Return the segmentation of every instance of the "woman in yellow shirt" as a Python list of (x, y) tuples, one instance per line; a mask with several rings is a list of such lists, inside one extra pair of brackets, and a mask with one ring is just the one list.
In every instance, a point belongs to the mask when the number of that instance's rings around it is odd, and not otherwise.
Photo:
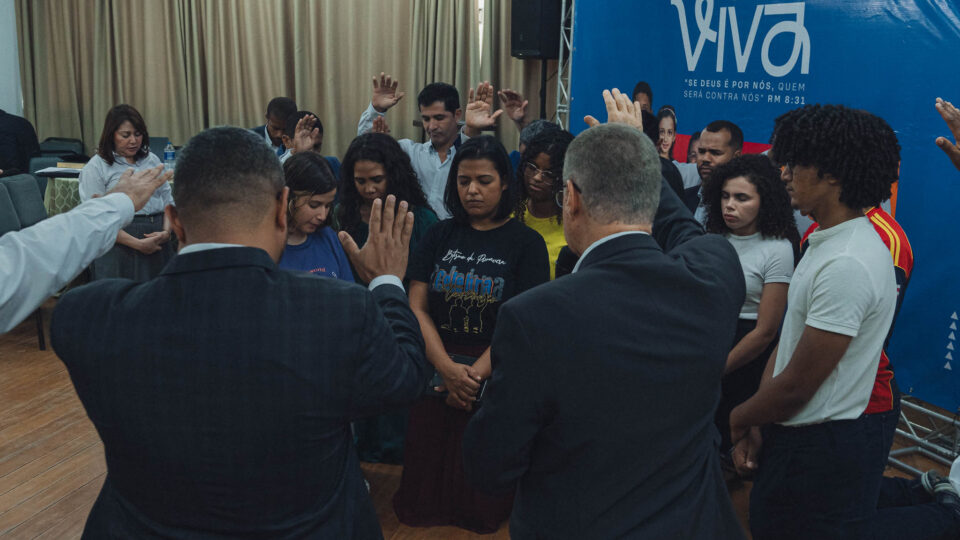
[(530, 141), (524, 150), (520, 159), (519, 176), (521, 191), (520, 201), (515, 214), (516, 218), (539, 233), (546, 243), (550, 265), (550, 278), (554, 280), (556, 272), (556, 261), (562, 247), (566, 245), (562, 224), (562, 199), (558, 202), (557, 194), (561, 192), (564, 157), (568, 146), (574, 137), (570, 132), (563, 130), (549, 130), (538, 135)]

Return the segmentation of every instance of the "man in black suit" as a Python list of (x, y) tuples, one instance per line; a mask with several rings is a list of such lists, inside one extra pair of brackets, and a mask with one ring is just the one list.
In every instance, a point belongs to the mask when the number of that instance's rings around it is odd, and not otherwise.
[(251, 132), (237, 128), (213, 128), (192, 138), (179, 155), (174, 193), (178, 206), (166, 208), (182, 249), (157, 278), (142, 284), (120, 279), (99, 281), (64, 295), (54, 312), (51, 331), (54, 348), (67, 366), (79, 396), (104, 443), (109, 474), (88, 519), (85, 538), (230, 538), (382, 538), (380, 527), (358, 465), (349, 426), (352, 419), (409, 403), (419, 396), (429, 378), (418, 323), (409, 308), (400, 279), (404, 273), (413, 218), (403, 202), (395, 219), (392, 196), (384, 206), (374, 202), (370, 239), (361, 251), (350, 241), (344, 241), (349, 256), (369, 287), (282, 271), (275, 266), (285, 245), (288, 196), (281, 168), (272, 150)]
[[(662, 178), (655, 145), (634, 127), (612, 124), (588, 129), (572, 142), (565, 157), (563, 223), (569, 247), (582, 256), (571, 274), (531, 290), (502, 305), (492, 345), (493, 372), (480, 407), (464, 435), (465, 472), (474, 485), (491, 491), (518, 488), (510, 521), (512, 538), (577, 538), (716, 539), (743, 537), (722, 479), (717, 450), (719, 436), (713, 424), (723, 370), (746, 289), (736, 252), (722, 236), (706, 235)], [(611, 120), (623, 118), (640, 127), (628, 97), (604, 92)]]

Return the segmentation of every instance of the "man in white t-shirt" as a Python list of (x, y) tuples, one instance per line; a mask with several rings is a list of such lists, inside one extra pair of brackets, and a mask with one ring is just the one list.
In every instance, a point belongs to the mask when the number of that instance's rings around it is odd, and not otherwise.
[(875, 206), (890, 195), (891, 185), (898, 177), (899, 145), (892, 129), (881, 119), (863, 111), (820, 105), (803, 107), (782, 115), (775, 122), (773, 158), (784, 166), (782, 176), (794, 207), (815, 217), (821, 228), (810, 236), (810, 247), (794, 273), (788, 295), (788, 307), (778, 348), (772, 356), (756, 394), (731, 412), (730, 421), (735, 463), (742, 470), (757, 469), (751, 496), (750, 521), (753, 538), (860, 538), (875, 522), (880, 480), (869, 456), (882, 451), (881, 437), (864, 416), (881, 351), (895, 309), (897, 290), (889, 253), (860, 209)]

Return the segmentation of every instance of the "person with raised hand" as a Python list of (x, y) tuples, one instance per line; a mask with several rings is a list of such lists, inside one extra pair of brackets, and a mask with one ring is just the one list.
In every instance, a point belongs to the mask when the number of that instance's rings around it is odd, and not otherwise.
[(110, 250), (114, 245), (118, 232), (132, 220), (135, 212), (143, 208), (158, 189), (172, 178), (173, 171), (164, 172), (162, 164), (152, 168), (135, 171), (131, 168), (123, 172), (109, 193), (91, 198), (68, 212), (51, 217), (25, 229), (9, 232), (0, 237), (0, 334), (9, 331), (31, 313), (45, 300), (73, 279), (95, 259)]
[(357, 271), (370, 286), (285, 271), (276, 267), (287, 241), (289, 191), (275, 153), (255, 133), (239, 128), (218, 126), (195, 135), (179, 153), (174, 190), (179, 205), (166, 210), (182, 248), (160, 276), (143, 284), (121, 279), (103, 280), (67, 292), (58, 303), (51, 322), (51, 343), (69, 371), (78, 396), (105, 446), (107, 477), (85, 524), (85, 538), (365, 538), (383, 536), (374, 505), (364, 484), (349, 428), (353, 420), (407, 405), (422, 394), (428, 374), (421, 334), (402, 285), (414, 216), (392, 197), (373, 203), (369, 237), (361, 249), (344, 233), (340, 238)]
[(713, 421), (723, 369), (744, 295), (743, 275), (734, 248), (721, 236), (705, 234), (663, 179), (654, 143), (641, 131), (640, 107), (618, 91), (603, 93), (610, 125), (594, 122), (567, 146), (562, 177), (563, 229), (571, 252), (580, 257), (570, 274), (520, 294), (501, 307), (491, 347), (492, 375), (481, 406), (468, 425), (463, 439), (465, 472), (472, 485), (487, 493), (516, 492), (516, 499), (510, 519), (511, 538), (638, 538), (739, 539), (743, 537), (721, 476)]
[[(464, 114), (460, 106), (460, 95), (456, 88), (446, 83), (434, 82), (423, 88), (417, 97), (420, 117), (429, 140), (422, 144), (408, 139), (401, 139), (397, 141), (409, 157), (431, 208), (441, 220), (450, 216), (444, 205), (444, 190), (450, 165), (460, 143), (470, 137), (460, 134), (459, 122)], [(358, 126), (357, 135), (369, 132), (390, 133), (384, 115), (403, 98), (405, 93), (398, 90), (400, 81), (382, 72), (379, 77), (373, 77), (373, 89), (370, 104), (362, 114)]]

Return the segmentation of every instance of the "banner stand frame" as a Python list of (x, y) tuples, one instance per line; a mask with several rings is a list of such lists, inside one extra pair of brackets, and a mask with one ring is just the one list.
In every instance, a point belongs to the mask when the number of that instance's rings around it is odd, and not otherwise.
[[(949, 468), (960, 453), (960, 410), (954, 419), (924, 406), (923, 402), (916, 398), (904, 395), (901, 404), (900, 420), (896, 434), (915, 444), (890, 451), (888, 460), (889, 464), (905, 472), (918, 476), (924, 472), (902, 461), (900, 457), (919, 454)], [(908, 417), (907, 410), (915, 413), (912, 418)]]

